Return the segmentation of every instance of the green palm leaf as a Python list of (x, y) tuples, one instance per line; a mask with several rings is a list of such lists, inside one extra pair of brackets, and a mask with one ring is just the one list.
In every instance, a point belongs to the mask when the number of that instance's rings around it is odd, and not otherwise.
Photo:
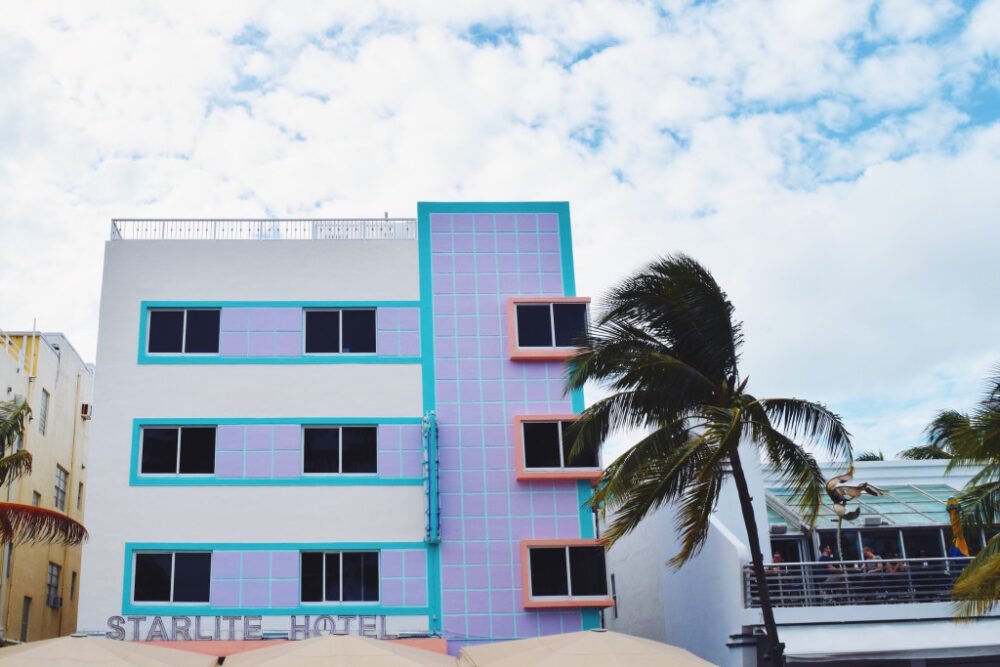
[(0, 456), (9, 449), (13, 449), (16, 442), (24, 435), (24, 425), (31, 414), (31, 410), (24, 398), (14, 398), (0, 403)]
[(10, 482), (24, 475), (30, 474), (32, 466), (32, 455), (26, 450), (22, 450), (13, 454), (0, 458), (0, 486)]

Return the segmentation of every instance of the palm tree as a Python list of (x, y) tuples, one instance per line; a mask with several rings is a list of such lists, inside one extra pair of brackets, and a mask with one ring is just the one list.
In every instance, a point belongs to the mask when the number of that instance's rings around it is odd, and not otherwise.
[(885, 454), (880, 450), (878, 451), (863, 451), (854, 457), (854, 460), (859, 462), (870, 461), (885, 461)]
[(738, 364), (742, 342), (741, 324), (733, 320), (733, 306), (707, 269), (692, 259), (679, 254), (662, 258), (613, 287), (603, 300), (600, 317), (581, 341), (582, 349), (569, 362), (568, 386), (580, 389), (588, 380), (606, 384), (614, 393), (587, 408), (576, 422), (573, 454), (597, 451), (612, 431), (642, 429), (648, 433), (607, 467), (590, 504), (614, 513), (604, 538), (609, 545), (634, 529), (650, 511), (669, 503), (676, 504), (681, 547), (670, 563), (677, 569), (698, 553), (708, 537), (711, 517), (728, 476), (735, 482), (747, 534), (767, 637), (765, 653), (771, 664), (784, 665), (783, 646), (779, 640), (768, 589), (754, 510), (741, 454), (761, 455), (781, 474), (784, 484), (793, 490), (807, 523), (814, 524), (825, 489), (823, 475), (813, 455), (793, 439), (800, 437), (838, 457), (851, 458), (849, 435), (838, 416), (819, 403), (783, 398), (758, 399), (747, 391), (748, 379), (740, 375)]
[(938, 413), (926, 430), (927, 438), (927, 444), (910, 448), (899, 453), (901, 458), (912, 460), (943, 460), (952, 459), (955, 454), (953, 447), (954, 435), (968, 429), (970, 425), (969, 416), (953, 410), (945, 410)]
[[(84, 526), (60, 512), (17, 503), (0, 502), (0, 543), (33, 543), (78, 544), (86, 539), (87, 533)], [(23, 397), (0, 402), (0, 487), (32, 471), (32, 455), (25, 449), (16, 452), (18, 442), (22, 439), (26, 422), (32, 411)]]
[[(983, 467), (969, 482), (958, 497), (963, 526), (980, 531), (995, 530), (1000, 521), (1000, 365), (988, 380), (988, 390), (974, 410), (969, 415), (951, 411), (942, 411), (927, 429), (933, 442), (951, 455), (948, 470), (965, 465), (979, 465)], [(960, 618), (969, 619), (988, 613), (1000, 602), (1000, 533), (987, 541), (986, 545), (962, 572), (954, 585), (952, 596), (956, 603), (956, 612)]]

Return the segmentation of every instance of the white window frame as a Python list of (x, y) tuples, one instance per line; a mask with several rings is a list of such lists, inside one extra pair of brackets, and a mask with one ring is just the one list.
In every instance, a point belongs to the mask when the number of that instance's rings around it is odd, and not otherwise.
[[(528, 556), (526, 565), (529, 569), (528, 574), (529, 600), (561, 602), (566, 601), (605, 601), (610, 599), (610, 593), (603, 595), (574, 595), (572, 588), (570, 553), (570, 547), (599, 547), (598, 543), (593, 545), (562, 545), (532, 546), (528, 547)], [(532, 589), (531, 578), (531, 551), (537, 549), (555, 549), (562, 548), (564, 552), (566, 567), (566, 579), (568, 595), (562, 596), (552, 596), (536, 595)], [(605, 553), (605, 570), (606, 588), (610, 589), (607, 584), (607, 572), (606, 549)]]
[[(213, 552), (208, 550), (180, 551), (158, 550), (143, 550), (132, 552), (132, 567), (130, 587), (130, 600), (133, 605), (147, 605), (168, 604), (186, 607), (203, 607), (211, 604), (210, 600), (206, 602), (174, 602), (174, 595), (176, 568), (176, 557), (177, 553), (190, 554), (209, 554), (210, 558)], [(135, 587), (137, 576), (137, 556), (142, 555), (159, 555), (168, 553), (171, 557), (170, 578), (170, 600), (152, 600), (136, 601), (135, 596)], [(211, 570), (210, 568), (209, 585), (209, 594), (211, 587)]]
[[(301, 353), (305, 356), (328, 356), (339, 355), (376, 356), (378, 352), (378, 343), (377, 308), (358, 307), (360, 308), (302, 308), (302, 344)], [(343, 352), (343, 315), (344, 311), (371, 311), (375, 313), (375, 352)], [(336, 312), (340, 314), (338, 321), (338, 350), (334, 352), (307, 352), (307, 329), (306, 325), (307, 315), (312, 312)]]
[(43, 388), (40, 401), (39, 418), (39, 432), (42, 436), (46, 434), (47, 424), (48, 410), (51, 397), (49, 392)]
[[(193, 307), (189, 308), (183, 307), (174, 308), (166, 307), (154, 307), (147, 310), (146, 333), (146, 354), (156, 356), (181, 356), (208, 357), (219, 356), (221, 351), (221, 308), (209, 307)], [(187, 315), (190, 310), (205, 311), (219, 311), (220, 315), (219, 339), (218, 343), (219, 351), (214, 353), (208, 352), (186, 352)], [(181, 311), (183, 315), (181, 350), (178, 352), (153, 352), (149, 350), (151, 328), (151, 317), (154, 312), (176, 312)]]
[[(183, 428), (211, 428), (215, 430), (215, 445), (218, 446), (218, 425), (167, 425), (145, 424), (140, 427), (138, 461), (138, 472), (140, 476), (149, 477), (158, 477), (167, 478), (172, 477), (195, 478), (211, 478), (215, 476), (215, 463), (213, 459), (213, 471), (209, 473), (183, 473), (179, 472), (181, 452), (181, 432)], [(143, 472), (142, 467), (144, 448), (144, 434), (146, 428), (155, 429), (174, 429), (177, 433), (176, 443), (177, 443), (174, 472), (170, 473), (149, 473)]]
[[(299, 603), (303, 605), (319, 606), (324, 605), (353, 605), (376, 606), (381, 604), (381, 581), (382, 575), (381, 550), (334, 550), (324, 551), (302, 550), (300, 554), (300, 580)], [(343, 557), (344, 553), (355, 553), (359, 554), (372, 553), (376, 554), (378, 563), (377, 592), (377, 599), (373, 601), (363, 601), (357, 600), (343, 601), (344, 592), (343, 581), (344, 572)], [(324, 600), (307, 602), (302, 600), (301, 586), (302, 556), (308, 553), (317, 553), (323, 556), (321, 589)], [(327, 570), (326, 565), (326, 555), (337, 554), (339, 563), (339, 584), (340, 600), (332, 601), (325, 599)]]
[(576, 346), (564, 346), (556, 345), (556, 335), (554, 311), (554, 305), (583, 305), (585, 309), (585, 322), (589, 322), (589, 303), (583, 302), (548, 302), (514, 301), (514, 308), (515, 318), (519, 317), (518, 310), (519, 306), (542, 306), (547, 305), (549, 309), (550, 329), (551, 340), (553, 344), (549, 346), (522, 346), (520, 340), (520, 334), (517, 320), (514, 324), (514, 334), (516, 338), (517, 348), (525, 350), (543, 350), (547, 349), (564, 350), (578, 349)]
[(56, 509), (64, 512), (67, 510), (69, 477), (69, 471), (58, 465), (56, 467), (56, 478), (54, 490), (54, 505)]
[[(555, 472), (559, 471), (582, 472), (602, 471), (601, 466), (566, 466), (564, 449), (563, 432), (562, 424), (567, 423), (572, 423), (571, 420), (531, 420), (525, 419), (520, 423), (522, 450), (521, 454), (523, 467), (526, 472)], [(558, 439), (560, 467), (543, 467), (529, 466), (527, 460), (528, 441), (526, 435), (525, 426), (529, 424), (546, 424), (549, 423), (554, 423), (558, 425)]]
[[(332, 424), (311, 424), (302, 426), (300, 437), (301, 465), (300, 473), (304, 476), (313, 477), (336, 477), (340, 476), (357, 477), (377, 477), (379, 473), (378, 468), (378, 426), (373, 424), (342, 425)], [(343, 472), (343, 431), (344, 427), (363, 428), (373, 428), (376, 435), (375, 452), (376, 471), (369, 473)], [(308, 429), (338, 430), (337, 445), (337, 472), (306, 472), (306, 465), (305, 436)]]

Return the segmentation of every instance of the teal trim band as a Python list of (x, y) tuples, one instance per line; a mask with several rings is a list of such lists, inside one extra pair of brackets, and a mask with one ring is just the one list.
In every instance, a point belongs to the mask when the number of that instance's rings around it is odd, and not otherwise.
[(319, 418), (315, 417), (283, 418), (231, 418), (141, 418), (133, 419), (130, 461), (130, 486), (232, 487), (237, 486), (267, 487), (322, 486), (330, 487), (341, 486), (423, 486), (425, 481), (422, 477), (387, 477), (352, 475), (315, 475), (281, 478), (220, 478), (213, 476), (165, 475), (147, 476), (140, 474), (139, 467), (140, 462), (141, 430), (143, 426), (300, 425), (324, 425), (339, 426), (362, 425), (417, 425), (421, 423), (421, 418), (397, 417), (350, 418), (338, 417)]
[[(326, 550), (350, 551), (369, 550), (387, 551), (396, 550), (427, 550), (427, 545), (421, 542), (382, 542), (266, 543), (223, 543), (126, 542), (125, 546), (124, 575), (122, 586), (122, 615), (259, 615), (263, 616), (343, 614), (348, 615), (431, 615), (430, 607), (392, 607), (379, 604), (302, 604), (292, 607), (214, 607), (210, 604), (173, 604), (165, 603), (149, 604), (135, 603), (131, 601), (134, 553), (140, 551), (281, 551)], [(428, 565), (431, 559), (428, 553)]]
[(131, 481), (130, 486), (173, 486), (196, 487), (292, 487), (296, 486), (351, 487), (373, 486), (386, 487), (404, 486), (421, 487), (424, 483), (423, 478), (387, 478), (356, 476), (318, 476), (278, 478), (230, 478), (180, 476), (146, 477), (139, 477)]
[(315, 355), (295, 357), (221, 357), (217, 356), (153, 355), (140, 354), (139, 364), (148, 365), (310, 365), (360, 365), (376, 364), (399, 365), (415, 365), (421, 362), (420, 357), (389, 357), (385, 356), (352, 354), (340, 355)]
[[(420, 334), (422, 365), (422, 402), (424, 418), (432, 421), (435, 433), (433, 447), (427, 442), (427, 469), (428, 521), (433, 526), (434, 517), (430, 516), (437, 512), (437, 495), (438, 470), (436, 429), (436, 377), (434, 359), (434, 331), (430, 215), (437, 206), (418, 202), (418, 252), (420, 299)], [(431, 613), (429, 621), (429, 631), (440, 636), (442, 632), (442, 587), (439, 542), (428, 537), (427, 565), (428, 581), (428, 602)]]
[(140, 302), (139, 333), (137, 348), (137, 363), (144, 365), (251, 365), (270, 364), (274, 365), (351, 364), (416, 364), (421, 362), (420, 357), (396, 357), (373, 354), (344, 354), (254, 357), (224, 357), (220, 355), (148, 354), (147, 347), (148, 310), (158, 308), (231, 308), (248, 307), (339, 308), (420, 307), (422, 302), (406, 300), (363, 301), (162, 301), (152, 301)]
[(159, 300), (141, 302), (145, 308), (195, 308), (228, 307), (233, 308), (248, 307), (291, 307), (314, 308), (365, 308), (388, 307), (420, 307), (420, 300), (377, 300), (355, 301), (346, 300), (334, 301), (245, 301), (219, 300), (209, 301), (187, 300), (182, 301), (174, 300), (169, 301)]
[(364, 550), (425, 550), (426, 544), (419, 541), (409, 541), (391, 542), (276, 542), (272, 543), (258, 542), (199, 543), (195, 542), (126, 542), (126, 550), (167, 551), (280, 551), (325, 550), (357, 551)]

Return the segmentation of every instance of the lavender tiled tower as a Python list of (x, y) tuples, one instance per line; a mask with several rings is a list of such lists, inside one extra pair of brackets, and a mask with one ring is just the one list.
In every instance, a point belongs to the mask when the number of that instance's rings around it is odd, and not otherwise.
[(476, 206), (422, 204), (422, 218), (429, 229), (429, 258), (431, 266), (434, 390), (439, 427), (442, 630), (453, 652), (465, 644), (575, 631), (598, 625), (596, 609), (524, 609), (522, 601), (521, 540), (593, 538), (592, 516), (580, 508), (590, 491), (588, 483), (574, 480), (519, 481), (515, 476), (513, 424), (518, 415), (553, 415), (579, 412), (583, 397), (566, 393), (563, 361), (513, 361), (509, 359), (507, 302), (511, 297), (574, 296), (568, 206), (555, 204)]

